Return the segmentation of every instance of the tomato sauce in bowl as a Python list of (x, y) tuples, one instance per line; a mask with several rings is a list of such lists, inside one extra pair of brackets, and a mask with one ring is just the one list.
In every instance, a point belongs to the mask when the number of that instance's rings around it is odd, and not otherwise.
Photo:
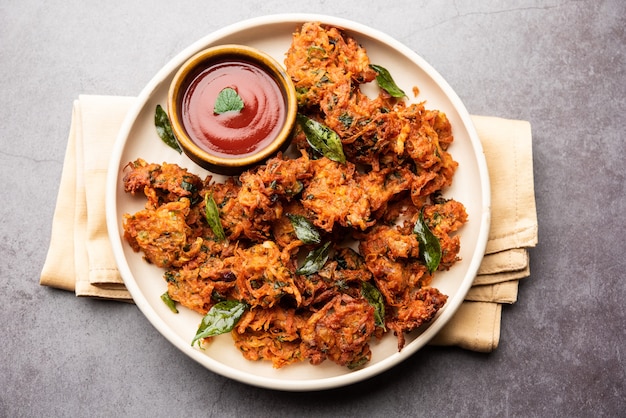
[[(182, 116), (183, 126), (192, 140), (202, 148), (226, 158), (234, 156), (244, 156), (252, 154), (268, 146), (277, 135), (285, 121), (286, 113), (286, 104), (278, 82), (257, 65), (241, 60), (229, 60), (214, 64), (202, 71), (191, 81), (182, 97)], [(230, 110), (223, 113), (215, 113), (214, 109), (220, 94), (226, 88), (232, 88), (243, 102), (243, 108), (239, 110)]]
[(297, 111), (297, 101), (293, 82), (282, 66), (268, 55), (256, 49), (240, 45), (222, 45), (208, 48), (193, 55), (179, 68), (171, 82), (168, 94), (168, 111), (173, 133), (186, 155), (200, 166), (216, 173), (229, 175), (236, 174), (263, 162), (288, 146), (295, 123)]

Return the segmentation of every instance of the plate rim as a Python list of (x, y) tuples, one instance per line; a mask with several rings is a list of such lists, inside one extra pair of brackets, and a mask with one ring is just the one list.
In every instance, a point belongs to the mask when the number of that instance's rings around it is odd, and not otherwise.
[[(281, 13), (246, 19), (223, 27), (202, 37), (182, 50), (167, 62), (150, 80), (142, 90), (128, 112), (114, 143), (107, 174), (105, 208), (108, 233), (119, 272), (137, 307), (159, 333), (185, 354), (206, 368), (225, 377), (254, 386), (278, 390), (299, 392), (324, 390), (350, 385), (370, 378), (396, 366), (422, 348), (445, 326), (461, 305), (472, 284), (468, 276), (476, 277), (486, 247), (491, 218), (491, 195), (488, 170), (482, 146), (469, 113), (462, 101), (443, 77), (417, 53), (396, 39), (379, 30), (349, 19), (316, 13)], [(119, 233), (119, 220), (114, 215), (117, 211), (117, 185), (122, 154), (134, 123), (158, 85), (196, 51), (208, 44), (228, 36), (263, 25), (307, 22), (316, 21), (375, 37), (378, 41), (390, 46), (416, 64), (431, 77), (452, 103), (467, 131), (476, 159), (482, 193), (480, 218), (481, 226), (478, 233), (475, 251), (480, 250), (480, 257), (474, 255), (471, 260), (466, 275), (458, 291), (448, 301), (446, 308), (419, 336), (419, 341), (415, 340), (403, 348), (402, 352), (396, 352), (378, 363), (343, 375), (307, 380), (284, 380), (251, 374), (228, 366), (204, 354), (198, 350), (190, 349), (188, 342), (183, 343), (178, 336), (164, 329), (153, 309), (135, 281), (126, 279), (133, 276), (122, 249), (123, 243)]]

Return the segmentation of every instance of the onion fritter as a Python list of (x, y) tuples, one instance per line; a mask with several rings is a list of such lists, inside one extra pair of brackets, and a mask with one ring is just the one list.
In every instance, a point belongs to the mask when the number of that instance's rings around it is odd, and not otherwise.
[(375, 327), (374, 314), (374, 308), (363, 298), (355, 299), (345, 294), (338, 294), (320, 310), (311, 315), (300, 332), (304, 349), (312, 364), (319, 364), (327, 358), (340, 365), (355, 368), (368, 362), (371, 357), (371, 352), (368, 344), (374, 332)]
[[(394, 98), (384, 91), (372, 99), (361, 92), (360, 86), (377, 78), (365, 49), (343, 31), (310, 21), (296, 31), (284, 63), (296, 86), (300, 112), (334, 130), (339, 135), (347, 161), (341, 164), (320, 155), (309, 146), (302, 130), (295, 129), (293, 144), (297, 156), (278, 155), (236, 177), (217, 183), (210, 175), (203, 179), (176, 165), (148, 163), (140, 158), (126, 166), (124, 190), (134, 195), (142, 193), (146, 199), (145, 209), (124, 217), (124, 238), (135, 251), (142, 251), (146, 260), (163, 269), (169, 298), (203, 315), (219, 302), (237, 300), (248, 308), (231, 333), (237, 347), (246, 359), (270, 361), (276, 369), (301, 360), (316, 364), (328, 360), (354, 369), (371, 360), (370, 341), (391, 330), (397, 335), (399, 351), (405, 345), (405, 335), (428, 323), (446, 303), (447, 297), (431, 285), (433, 277), (423, 261), (419, 241), (412, 229), (420, 214), (441, 245), (442, 255), (438, 270), (449, 269), (459, 258), (460, 240), (456, 233), (468, 219), (463, 204), (440, 196), (451, 183), (457, 166), (448, 150), (454, 139), (451, 125), (443, 112), (426, 109), (425, 105)], [(206, 218), (205, 197), (216, 202), (220, 224), (225, 234), (215, 233)], [(300, 233), (292, 221), (294, 215), (315, 230), (317, 241)], [(313, 270), (299, 270), (304, 263), (318, 263)], [(315, 253), (321, 248), (328, 248), (328, 254)]]

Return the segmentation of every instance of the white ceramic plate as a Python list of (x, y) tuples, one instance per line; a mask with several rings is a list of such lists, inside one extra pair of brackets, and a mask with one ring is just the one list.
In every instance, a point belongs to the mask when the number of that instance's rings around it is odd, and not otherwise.
[[(490, 198), (488, 174), (482, 148), (465, 107), (451, 88), (433, 68), (414, 52), (385, 34), (354, 22), (327, 16), (304, 14), (290, 14), (256, 18), (226, 27), (201, 39), (184, 50), (159, 71), (142, 92), (123, 125), (114, 149), (107, 184), (107, 221), (111, 241), (120, 272), (137, 306), (161, 334), (184, 353), (215, 373), (255, 386), (292, 391), (320, 390), (348, 385), (376, 375), (398, 364), (424, 346), (444, 325), (459, 307), (472, 283), (484, 253), (490, 221)], [(298, 25), (307, 21), (318, 21), (343, 28), (366, 48), (371, 61), (387, 68), (401, 88), (408, 92), (416, 85), (420, 92), (417, 101), (426, 100), (427, 108), (444, 110), (452, 124), (455, 140), (449, 151), (460, 164), (452, 186), (445, 194), (465, 204), (470, 220), (461, 230), (461, 260), (447, 272), (437, 274), (433, 285), (449, 296), (448, 301), (428, 327), (408, 336), (405, 348), (398, 353), (396, 337), (391, 333), (380, 341), (371, 344), (373, 354), (371, 362), (363, 369), (352, 371), (328, 361), (314, 367), (307, 362), (274, 369), (270, 362), (252, 362), (245, 359), (235, 347), (229, 334), (219, 336), (204, 350), (193, 348), (190, 344), (201, 318), (199, 314), (183, 308), (174, 315), (159, 298), (166, 288), (162, 270), (147, 263), (122, 240), (122, 218), (124, 213), (133, 213), (143, 208), (145, 199), (128, 195), (122, 190), (123, 166), (138, 158), (157, 163), (176, 163), (203, 177), (208, 173), (160, 142), (154, 127), (154, 109), (158, 103), (165, 107), (168, 86), (176, 70), (188, 57), (208, 46), (227, 43), (246, 44), (263, 50), (282, 63), (291, 42), (291, 36)]]

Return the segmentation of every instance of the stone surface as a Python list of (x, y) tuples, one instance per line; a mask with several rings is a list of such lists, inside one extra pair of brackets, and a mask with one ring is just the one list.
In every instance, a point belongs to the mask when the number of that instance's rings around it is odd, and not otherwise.
[[(626, 3), (619, 0), (527, 1), (520, 7), (504, 1), (472, 2), (434, 0), (378, 2), (365, 6), (362, 1), (259, 1), (218, 3), (153, 0), (108, 2), (8, 0), (0, 4), (0, 113), (2, 119), (0, 160), (3, 182), (0, 210), (0, 320), (3, 332), (0, 355), (0, 416), (586, 416), (616, 416), (626, 412), (626, 367), (624, 357), (626, 334), (626, 267), (623, 238), (626, 221), (625, 167), (626, 85)], [(531, 276), (521, 283), (518, 303), (504, 309), (500, 347), (488, 356), (456, 349), (426, 348), (401, 365), (373, 379), (346, 388), (310, 394), (277, 392), (251, 387), (211, 373), (184, 356), (157, 332), (134, 305), (79, 299), (69, 293), (38, 286), (38, 278), (46, 253), (70, 119), (72, 101), (79, 94), (137, 95), (161, 66), (191, 42), (228, 24), (259, 15), (303, 11), (343, 16), (386, 32), (422, 55), (454, 88), (471, 113), (529, 120), (534, 132), (534, 169), (540, 244), (531, 251)]]

